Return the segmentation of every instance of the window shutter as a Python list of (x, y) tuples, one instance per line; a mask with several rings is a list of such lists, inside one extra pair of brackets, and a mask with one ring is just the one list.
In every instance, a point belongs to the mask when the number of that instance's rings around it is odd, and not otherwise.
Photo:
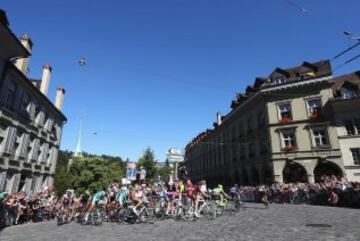
[(6, 172), (1, 172), (0, 175), (0, 192), (4, 191), (6, 182)]
[(42, 147), (41, 157), (41, 161), (42, 163), (46, 163), (47, 159), (48, 151), (49, 153), (49, 148), (47, 143), (44, 143)]
[(26, 184), (24, 185), (25, 187), (25, 192), (30, 192), (32, 188), (33, 180), (33, 178), (31, 177), (27, 177), (26, 180)]
[(17, 192), (18, 190), (19, 183), (20, 179), (20, 174), (14, 174), (14, 179), (12, 187), (12, 192)]
[(34, 139), (32, 153), (32, 158), (30, 158), (36, 160), (38, 158), (38, 154), (39, 150), (40, 140), (38, 139)]
[(10, 154), (12, 153), (14, 146), (14, 145), (16, 138), (16, 132), (17, 132), (16, 128), (12, 127), (9, 127), (8, 129), (8, 133), (5, 144), (4, 148), (4, 152)]
[(31, 121), (32, 120), (34, 120), (35, 116), (35, 107), (34, 103), (31, 103), (30, 106), (29, 113)]
[(50, 154), (46, 162), (48, 166), (50, 166), (54, 157), (55, 147), (52, 147), (50, 150)]
[(23, 136), (21, 149), (20, 154), (21, 157), (26, 157), (29, 144), (30, 136), (29, 134), (24, 134)]

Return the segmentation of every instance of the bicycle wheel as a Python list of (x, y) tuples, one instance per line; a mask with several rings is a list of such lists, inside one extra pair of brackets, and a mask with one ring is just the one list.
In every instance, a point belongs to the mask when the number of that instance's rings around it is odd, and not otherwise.
[(93, 224), (99, 226), (97, 225), (101, 225), (103, 223), (104, 217), (103, 211), (102, 209), (98, 209), (95, 212), (94, 216), (93, 214)]
[(201, 210), (201, 213), (200, 214), (206, 218), (210, 220), (214, 219), (214, 213), (210, 206), (209, 205), (205, 205)]
[(156, 206), (154, 211), (157, 219), (158, 219), (162, 220), (166, 218), (166, 211), (164, 207), (161, 202), (158, 202)]
[(155, 213), (154, 215), (154, 211), (153, 209), (145, 208), (143, 208), (138, 217), (138, 221), (142, 223), (154, 224), (153, 223), (155, 222), (156, 218)]

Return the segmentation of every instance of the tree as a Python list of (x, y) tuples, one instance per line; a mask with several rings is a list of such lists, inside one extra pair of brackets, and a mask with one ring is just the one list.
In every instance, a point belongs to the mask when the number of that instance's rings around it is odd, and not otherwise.
[[(73, 158), (72, 156), (72, 152), (66, 151), (60, 151), (58, 164), (54, 180), (54, 184), (59, 196), (62, 195), (68, 188), (72, 188), (78, 193), (88, 190), (91, 192), (95, 192), (99, 190), (104, 190), (109, 184), (115, 180), (120, 180), (124, 176), (126, 164), (122, 161), (121, 157), (117, 157), (105, 155), (100, 156), (86, 153), (86, 157), (80, 158)], [(67, 166), (69, 158), (73, 159), (73, 163), (68, 170)]]
[(152, 151), (150, 147), (148, 147), (144, 152), (143, 156), (138, 160), (138, 167), (143, 167), (146, 171), (146, 180), (153, 180), (156, 175), (157, 170), (156, 168), (156, 164), (154, 152)]
[(63, 167), (67, 167), (68, 163), (68, 161), (72, 158), (73, 152), (67, 150), (63, 151), (64, 150), (59, 150), (58, 155), (58, 159), (56, 169), (59, 170)]
[(66, 191), (70, 186), (71, 188), (72, 180), (72, 176), (70, 176), (67, 170), (67, 166), (65, 165), (57, 168), (56, 173), (54, 179), (54, 185), (56, 189), (57, 193), (57, 194), (60, 198)]
[(166, 160), (165, 165), (162, 167), (157, 169), (157, 176), (160, 176), (162, 181), (163, 180), (166, 184), (169, 180), (169, 176), (171, 172), (173, 169), (169, 164), (168, 160)]
[(69, 175), (72, 176), (71, 187), (75, 189), (76, 193), (80, 193), (87, 190), (93, 193), (106, 189), (108, 185), (114, 181), (117, 181), (124, 177), (124, 172), (122, 168), (121, 163), (117, 161), (111, 160), (110, 160), (97, 157), (93, 158), (85, 158), (75, 159), (69, 170)]

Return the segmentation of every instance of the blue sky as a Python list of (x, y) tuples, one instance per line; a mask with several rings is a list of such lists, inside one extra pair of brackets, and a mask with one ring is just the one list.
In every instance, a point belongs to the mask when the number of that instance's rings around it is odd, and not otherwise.
[[(169, 147), (183, 147), (200, 131), (212, 126), (217, 111), (227, 114), (232, 99), (258, 76), (268, 76), (277, 66), (286, 68), (300, 64), (303, 60), (312, 61), (330, 58), (353, 43), (340, 32), (349, 31), (360, 35), (359, 17), (360, 1), (354, 0), (341, 1), (333, 0), (292, 0), (312, 13), (308, 17), (284, 0), (116, 0), (92, 1), (88, 0), (34, 1), (1, 0), (0, 7), (6, 10), (13, 31), (19, 36), (27, 32), (34, 42), (33, 55), (30, 61), (30, 77), (41, 77), (43, 63), (50, 63), (53, 67), (49, 98), (54, 99), (56, 86), (61, 85), (66, 89), (64, 112), (69, 119), (63, 131), (62, 149), (74, 150), (81, 116), (83, 119), (83, 150), (93, 153), (117, 155), (136, 161), (145, 148), (151, 146), (160, 162), (164, 160), (166, 151)], [(359, 60), (337, 70), (336, 75), (360, 69)], [(333, 67), (358, 54), (360, 49), (355, 50), (334, 63)], [(84, 68), (80, 68), (77, 62), (82, 55), (88, 62)]]

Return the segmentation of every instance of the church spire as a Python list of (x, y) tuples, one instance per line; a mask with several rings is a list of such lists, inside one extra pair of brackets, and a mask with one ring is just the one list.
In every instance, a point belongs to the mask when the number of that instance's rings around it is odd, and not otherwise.
[(80, 126), (78, 138), (74, 154), (73, 153), (73, 157), (83, 157), (82, 152), (81, 144), (82, 134), (82, 123), (80, 123)]

